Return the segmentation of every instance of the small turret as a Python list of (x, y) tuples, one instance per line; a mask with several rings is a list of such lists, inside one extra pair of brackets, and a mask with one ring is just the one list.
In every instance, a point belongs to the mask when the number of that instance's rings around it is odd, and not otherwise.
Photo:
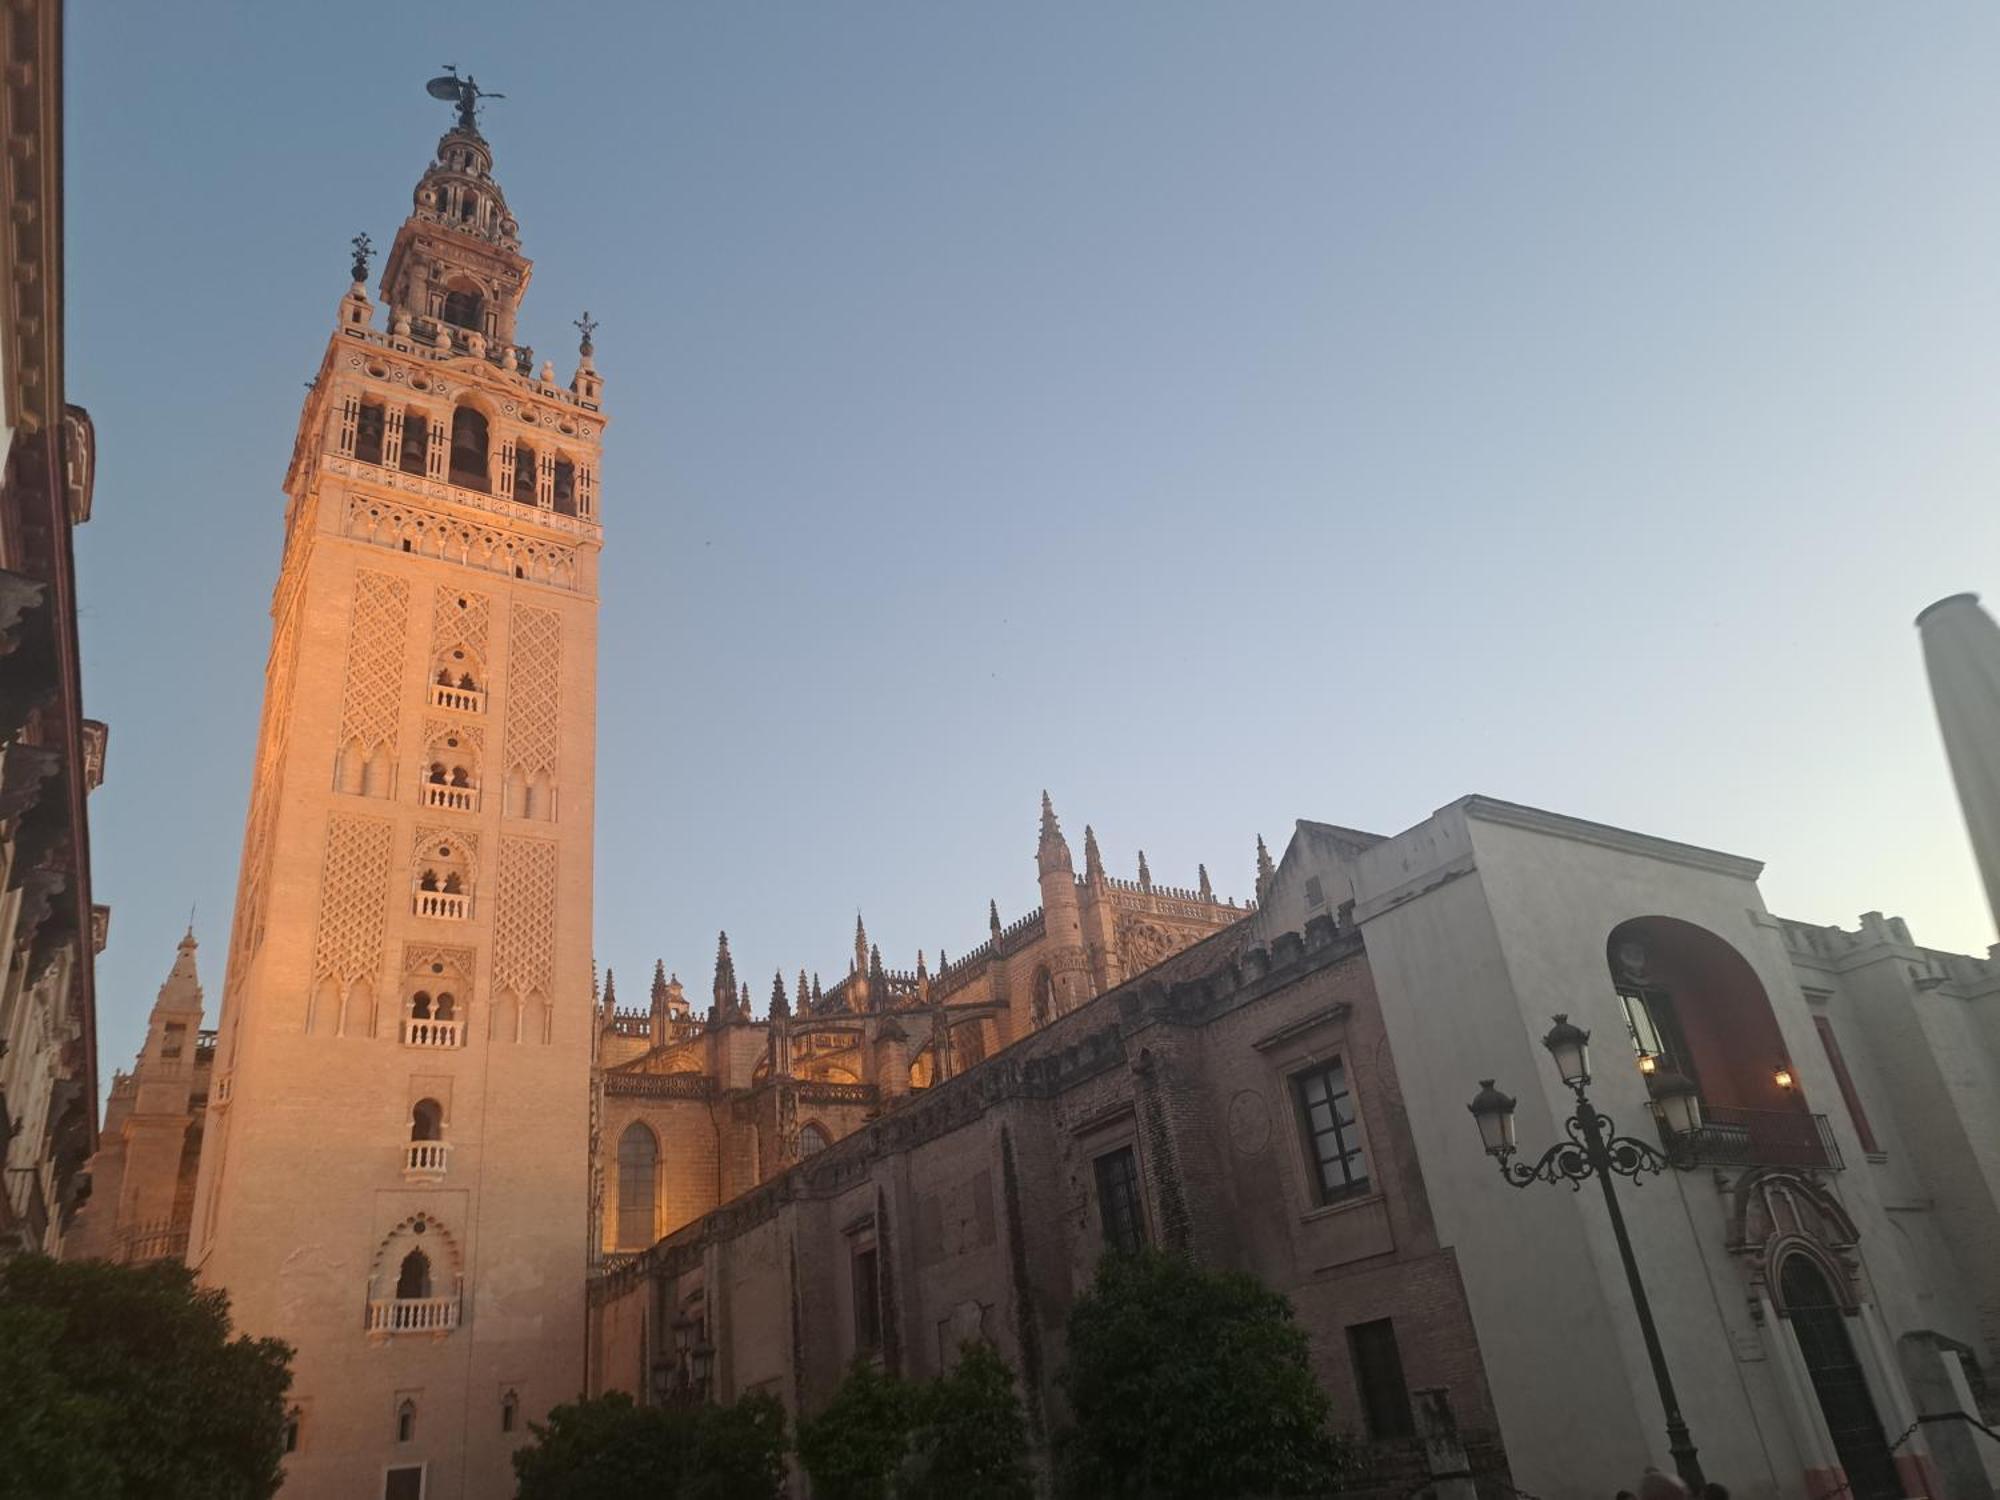
[(1045, 956), (1057, 1014), (1064, 1014), (1090, 997), (1094, 990), (1081, 922), (1081, 912), (1072, 860), (1047, 791), (1043, 792), (1037, 860), (1044, 912)]
[(1261, 834), (1257, 837), (1256, 884), (1256, 897), (1260, 905), (1267, 900), (1270, 888), (1275, 880), (1275, 869), (1268, 848)]

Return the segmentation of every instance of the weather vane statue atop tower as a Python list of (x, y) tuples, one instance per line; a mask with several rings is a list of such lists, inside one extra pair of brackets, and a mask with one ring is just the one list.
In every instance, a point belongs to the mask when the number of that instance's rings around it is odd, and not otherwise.
[(478, 101), (483, 98), (505, 98), (503, 94), (485, 91), (479, 88), (474, 77), (470, 74), (460, 77), (455, 65), (445, 65), (445, 73), (427, 82), (426, 88), (431, 97), (455, 103), (458, 110), (458, 128), (471, 134), (478, 135), (476, 121)]

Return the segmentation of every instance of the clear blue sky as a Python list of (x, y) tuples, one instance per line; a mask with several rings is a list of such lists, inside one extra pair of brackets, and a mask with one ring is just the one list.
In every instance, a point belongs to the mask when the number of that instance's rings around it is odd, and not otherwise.
[(1036, 798), (1050, 787), (1076, 850), (1090, 820), (1116, 872), (1143, 846), (1157, 879), (1246, 893), (1256, 832), (1280, 842), (1300, 815), (1392, 832), (1474, 790), (1767, 859), (1766, 900), (1787, 916), (1847, 923), (1871, 907), (1907, 915), (1921, 941), (1980, 952), (1992, 936), (1939, 747), (1911, 616), (1944, 592), (2000, 588), (1999, 9), (1975, 7), (1217, 4), (135, 5), (79, 0), (69, 7), (69, 383), (102, 439), (95, 520), (80, 536), (87, 708), (112, 724), (108, 782), (92, 801), (96, 883), (115, 913), (100, 980), (105, 1066), (126, 1065), (192, 902), (212, 1009), (219, 999), (282, 525), (281, 475), (359, 229), (387, 244), (448, 115), (421, 87), (447, 61), (505, 92), (484, 123), (535, 270), (524, 336), (567, 371), (574, 316), (592, 310), (613, 422), (604, 474), (597, 948), (636, 1004), (656, 954), (703, 992), (721, 926), (761, 1006), (774, 967), (842, 972), (857, 904), (893, 966), (982, 939), (989, 894), (1009, 919), (1033, 905)]

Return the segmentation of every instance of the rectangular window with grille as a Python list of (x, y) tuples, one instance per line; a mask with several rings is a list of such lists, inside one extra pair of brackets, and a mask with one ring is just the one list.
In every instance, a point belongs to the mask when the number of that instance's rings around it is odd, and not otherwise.
[(1340, 1059), (1294, 1074), (1293, 1085), (1316, 1196), (1322, 1205), (1366, 1193), (1370, 1186), (1353, 1096)]
[(1347, 1331), (1354, 1370), (1369, 1436), (1377, 1441), (1410, 1437), (1414, 1432), (1414, 1419), (1392, 1320), (1382, 1319), (1350, 1326)]
[(1127, 1253), (1135, 1252), (1147, 1244), (1144, 1210), (1133, 1147), (1127, 1146), (1097, 1157), (1094, 1164), (1100, 1219), (1105, 1247)]

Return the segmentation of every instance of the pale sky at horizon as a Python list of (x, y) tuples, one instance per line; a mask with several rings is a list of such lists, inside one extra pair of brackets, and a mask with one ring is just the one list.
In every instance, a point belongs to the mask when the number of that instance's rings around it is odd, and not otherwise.
[(1938, 596), (1973, 589), (2000, 607), (1999, 11), (1991, 7), (1104, 5), (129, 5), (73, 0), (67, 34), (68, 386), (99, 432), (95, 519), (78, 534), (86, 711), (112, 726), (106, 783), (91, 799), (94, 880), (113, 933), (98, 968), (102, 1073), (128, 1065), (192, 902), (213, 1025), (252, 763), (290, 447), (360, 229), (387, 245), (449, 114), (422, 86), (447, 61), (505, 93), (482, 122), (535, 271), (521, 327), (567, 378), (579, 310), (596, 313), (606, 403), (596, 891), (597, 954), (636, 1005), (657, 955), (703, 996), (720, 927), (761, 1010), (774, 968), (843, 973), (857, 905), (894, 968), (983, 941), (989, 895), (1008, 921), (1033, 907), (1037, 799), (1048, 786), (1077, 856), (1089, 821), (1114, 872), (1191, 885), (1203, 860), (1223, 895), (1246, 895), (1259, 831), (1278, 849), (1300, 816), (1393, 833), (1473, 791), (1762, 859), (1773, 911), (1848, 926), (1867, 909), (1903, 915), (1926, 945), (1981, 953), (1994, 936), (1937, 736), (1912, 617)]

